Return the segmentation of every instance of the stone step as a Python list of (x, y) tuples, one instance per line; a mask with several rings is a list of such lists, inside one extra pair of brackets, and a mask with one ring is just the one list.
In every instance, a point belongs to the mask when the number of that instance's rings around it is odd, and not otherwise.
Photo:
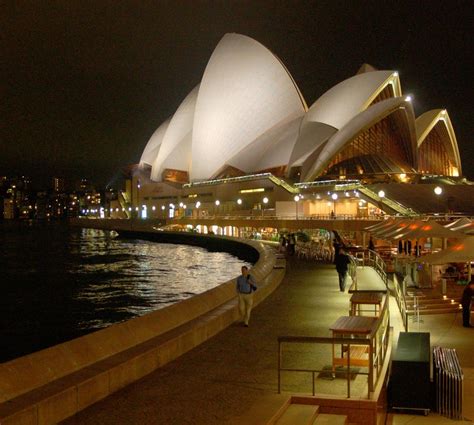
[(347, 416), (345, 415), (327, 414), (319, 414), (316, 418), (313, 423), (313, 425), (346, 425), (347, 423)]
[[(432, 301), (427, 303), (420, 302), (417, 304), (425, 308), (440, 308), (453, 307), (457, 307), (460, 303), (460, 301), (454, 300), (454, 302), (451, 302), (451, 300), (440, 300), (436, 301)], [(414, 307), (414, 303), (412, 302), (407, 302), (407, 307), (411, 309), (412, 308)]]
[[(459, 307), (455, 306), (457, 307), (431, 308), (426, 308), (420, 309), (420, 315), (440, 314), (453, 313), (460, 311)], [(408, 310), (410, 316), (413, 316), (415, 312), (412, 309)]]
[(274, 424), (277, 425), (310, 425), (314, 424), (319, 412), (319, 406), (314, 405), (302, 404), (291, 403), (283, 413)]

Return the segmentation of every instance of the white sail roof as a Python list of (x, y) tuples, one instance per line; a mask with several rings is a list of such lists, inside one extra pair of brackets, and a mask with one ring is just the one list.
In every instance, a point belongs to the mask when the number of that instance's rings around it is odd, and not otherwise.
[(204, 73), (199, 92), (194, 119), (192, 150), (192, 161), (191, 180), (207, 179), (212, 176), (226, 163), (240, 151), (270, 129), (294, 115), (306, 112), (305, 104), (292, 78), (276, 56), (255, 40), (239, 34), (226, 34), (218, 44), (211, 57)]
[(141, 165), (146, 164), (152, 166), (158, 154), (164, 135), (169, 124), (171, 118), (169, 118), (164, 122), (163, 122), (153, 134), (149, 140), (143, 152), (139, 162)]
[(193, 126), (195, 106), (199, 90), (199, 84), (191, 91), (183, 101), (171, 119), (162, 141), (162, 143), (157, 156), (152, 165), (151, 179), (156, 181), (161, 180), (161, 175), (164, 169), (163, 165), (167, 158), (182, 141), (192, 130)]
[(309, 121), (324, 123), (335, 128), (340, 129), (359, 113), (366, 109), (379, 93), (390, 83), (393, 87), (395, 96), (401, 96), (401, 91), (398, 73), (393, 71), (373, 71), (359, 74), (345, 80), (333, 87), (325, 93), (312, 105), (307, 113), (306, 120)]

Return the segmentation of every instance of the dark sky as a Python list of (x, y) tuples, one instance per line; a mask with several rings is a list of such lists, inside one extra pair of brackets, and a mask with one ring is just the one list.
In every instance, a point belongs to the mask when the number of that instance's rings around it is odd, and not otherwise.
[(178, 107), (180, 102), (199, 81), (214, 47), (226, 32), (237, 32), (255, 38), (278, 56), (290, 71), (309, 105), (333, 85), (354, 74), (362, 63), (367, 62), (380, 69), (398, 69), (405, 94), (412, 94), (417, 115), (434, 108), (447, 108), (456, 130), (465, 174), (474, 179), (473, 114), (473, 0), (354, 1), (198, 1), (120, 1), (84, 0), (42, 1), (2, 1), (0, 28), (0, 56), (2, 60), (0, 147), (0, 174), (22, 173), (37, 178), (54, 175), (69, 177), (88, 177), (102, 184), (113, 181), (124, 165), (137, 162), (151, 134)]

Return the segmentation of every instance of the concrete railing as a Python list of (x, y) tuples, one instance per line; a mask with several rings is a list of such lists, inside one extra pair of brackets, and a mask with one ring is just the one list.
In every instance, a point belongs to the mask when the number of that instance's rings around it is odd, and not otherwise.
[[(81, 337), (5, 363), (0, 364), (0, 421), (1, 425), (22, 424), (51, 424), (59, 422), (148, 374), (210, 338), (237, 320), (238, 314), (234, 279), (203, 293), (176, 304)], [(258, 252), (258, 259), (251, 271), (256, 279), (259, 289), (255, 294), (255, 305), (266, 298), (281, 282), (285, 273), (284, 262), (276, 267), (276, 258), (272, 249), (258, 242), (216, 237), (207, 237), (191, 234), (191, 243), (197, 245), (196, 238), (200, 238), (202, 243), (225, 248), (226, 243), (235, 248), (236, 243), (244, 250)], [(99, 220), (86, 220), (94, 223), (93, 227), (99, 228)], [(160, 232), (172, 240), (173, 234)], [(141, 235), (149, 239), (151, 233), (147, 232)]]

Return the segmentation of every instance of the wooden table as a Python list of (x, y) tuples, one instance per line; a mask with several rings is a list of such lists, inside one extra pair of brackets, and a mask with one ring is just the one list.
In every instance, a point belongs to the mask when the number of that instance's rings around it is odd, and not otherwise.
[[(341, 316), (329, 328), (332, 331), (333, 337), (346, 336), (348, 337), (355, 336), (362, 338), (369, 336), (376, 325), (377, 321), (377, 317), (357, 316)], [(350, 345), (350, 364), (356, 366), (369, 367), (372, 354), (372, 345)], [(333, 342), (332, 349), (332, 355), (333, 359), (332, 366), (333, 375), (335, 372), (335, 367), (339, 365), (348, 366), (348, 358), (343, 356), (348, 350), (345, 344), (341, 344), (341, 356), (336, 358), (335, 351), (335, 346)]]
[(361, 310), (361, 305), (374, 305), (374, 314), (376, 317), (379, 316), (381, 309), (381, 305), (383, 297), (382, 293), (374, 292), (360, 292), (352, 295), (350, 300), (351, 306), (351, 315), (353, 316), (360, 315), (360, 311), (373, 311), (371, 310)]

